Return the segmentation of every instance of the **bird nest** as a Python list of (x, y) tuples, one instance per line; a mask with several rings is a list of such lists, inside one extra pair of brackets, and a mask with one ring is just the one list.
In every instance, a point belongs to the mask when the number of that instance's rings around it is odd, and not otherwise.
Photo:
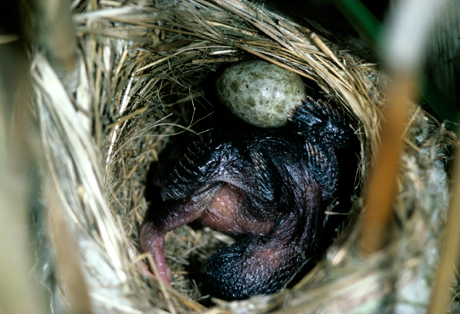
[[(346, 38), (329, 32), (318, 24), (304, 19), (296, 21), (262, 6), (245, 1), (219, 0), (138, 1), (133, 0), (121, 2), (102, 1), (96, 6), (94, 1), (74, 1), (73, 16), (77, 38), (77, 68), (70, 76), (55, 71), (39, 49), (32, 54), (32, 81), (35, 108), (40, 125), (44, 205), (39, 211), (66, 221), (71, 237), (62, 236), (54, 228), (53, 219), (38, 220), (39, 255), (45, 281), (52, 292), (52, 306), (56, 312), (72, 305), (72, 282), (67, 280), (65, 262), (72, 247), (77, 261), (69, 272), (82, 273), (81, 291), (87, 291), (88, 301), (95, 313), (200, 313), (209, 311), (248, 313), (305, 312), (340, 313), (360, 313), (422, 311), (426, 308), (438, 258), (439, 245), (448, 205), (448, 179), (446, 173), (449, 149), (455, 141), (446, 129), (417, 105), (413, 105), (409, 113), (392, 226), (390, 242), (382, 252), (370, 258), (363, 257), (357, 247), (362, 199), (359, 192), (365, 184), (375, 151), (379, 144), (379, 129), (388, 79), (376, 64), (364, 59), (362, 51)], [(181, 135), (206, 131), (202, 123), (218, 109), (207, 93), (210, 82), (220, 67), (246, 59), (262, 59), (299, 74), (314, 93), (324, 99), (337, 103), (350, 117), (361, 146), (355, 196), (349, 216), (340, 233), (319, 264), (297, 284), (275, 295), (259, 296), (244, 301), (226, 302), (209, 297), (200, 285), (202, 268), (207, 258), (219, 247), (232, 243), (232, 237), (204, 228), (182, 227), (167, 235), (166, 260), (171, 267), (173, 291), (142, 270), (141, 262), (148, 264), (150, 259), (139, 248), (139, 229), (149, 204), (153, 201), (150, 174), (153, 165), (174, 155)]]

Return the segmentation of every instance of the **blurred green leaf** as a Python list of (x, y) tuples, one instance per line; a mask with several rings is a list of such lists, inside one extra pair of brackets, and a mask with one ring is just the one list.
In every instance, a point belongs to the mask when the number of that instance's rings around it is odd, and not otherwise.
[[(382, 50), (380, 47), (385, 29), (381, 22), (376, 18), (360, 0), (333, 0), (334, 3), (356, 31), (359, 35), (378, 56)], [(418, 87), (422, 100), (425, 100), (436, 115), (443, 121), (448, 121), (447, 127), (455, 132), (458, 128), (458, 112), (454, 103), (447, 98), (426, 75), (421, 74), (420, 81), (423, 83)]]

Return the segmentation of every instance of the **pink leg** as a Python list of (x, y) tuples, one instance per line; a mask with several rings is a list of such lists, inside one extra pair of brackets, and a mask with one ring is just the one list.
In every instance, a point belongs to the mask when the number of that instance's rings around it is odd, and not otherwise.
[(212, 200), (220, 188), (220, 186), (215, 186), (201, 199), (194, 201), (190, 199), (168, 202), (166, 206), (156, 211), (151, 211), (149, 216), (141, 229), (140, 242), (143, 251), (151, 254), (159, 274), (160, 278), (166, 285), (170, 286), (170, 269), (166, 266), (164, 252), (164, 237), (168, 232), (199, 218)]
[(160, 234), (156, 232), (155, 228), (152, 223), (148, 222), (141, 228), (141, 236), (140, 240), (143, 251), (150, 253), (152, 255), (154, 262), (159, 274), (160, 278), (167, 286), (171, 286), (170, 283), (170, 277), (171, 273), (169, 267), (166, 266), (164, 254), (164, 234)]

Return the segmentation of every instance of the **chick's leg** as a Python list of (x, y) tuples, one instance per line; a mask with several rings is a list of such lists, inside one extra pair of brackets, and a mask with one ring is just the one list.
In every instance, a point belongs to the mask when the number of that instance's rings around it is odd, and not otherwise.
[(167, 202), (165, 206), (158, 210), (152, 207), (147, 214), (146, 219), (140, 233), (140, 243), (143, 250), (151, 254), (160, 278), (166, 285), (170, 286), (170, 271), (165, 262), (164, 247), (165, 242), (164, 237), (168, 232), (198, 219), (213, 199), (215, 194), (221, 186), (217, 185), (207, 192), (205, 196), (197, 197), (190, 197), (184, 200), (174, 201)]

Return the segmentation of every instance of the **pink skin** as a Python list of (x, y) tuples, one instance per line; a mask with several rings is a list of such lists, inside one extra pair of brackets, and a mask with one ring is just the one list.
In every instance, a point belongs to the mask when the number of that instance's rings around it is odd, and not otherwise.
[(160, 279), (168, 286), (171, 286), (170, 283), (171, 272), (169, 267), (166, 266), (164, 254), (164, 235), (156, 234), (151, 231), (155, 229), (152, 223), (148, 222), (141, 228), (141, 244), (142, 248), (145, 252), (149, 252), (152, 256), (157, 269), (159, 274)]
[(273, 228), (273, 224), (265, 222), (258, 222), (240, 214), (242, 210), (241, 203), (243, 193), (236, 188), (227, 184), (223, 184), (206, 193), (204, 197), (197, 201), (190, 198), (182, 202), (171, 203), (167, 204), (165, 208), (157, 213), (155, 217), (145, 222), (141, 229), (140, 242), (143, 250), (151, 254), (160, 278), (167, 286), (171, 286), (170, 281), (171, 273), (170, 268), (166, 265), (164, 253), (164, 237), (166, 233), (188, 223), (197, 220), (203, 225), (219, 231), (231, 234), (245, 233), (246, 234), (264, 234)]
[[(245, 241), (221, 249), (209, 258), (206, 264), (206, 279), (215, 296), (228, 300), (248, 298), (253, 295), (271, 293), (281, 290), (304, 262), (313, 263), (315, 255), (323, 252), (323, 245), (333, 237), (332, 227), (340, 220), (333, 218), (330, 227), (325, 225), (330, 219), (324, 211), (346, 195), (353, 186), (353, 177), (342, 179), (336, 149), (347, 149), (346, 163), (351, 151), (353, 133), (339, 111), (308, 97), (303, 106), (299, 107), (292, 114), (290, 125), (277, 129), (253, 128), (249, 126), (231, 125), (205, 133), (194, 141), (176, 164), (159, 172), (156, 182), (161, 189), (162, 204), (149, 209), (140, 236), (142, 248), (153, 256), (154, 269), (158, 269), (157, 278), (169, 285), (170, 273), (165, 263), (164, 236), (170, 231), (195, 220), (213, 229), (231, 234), (244, 234), (248, 236)], [(343, 183), (345, 188), (342, 193), (339, 184)]]

